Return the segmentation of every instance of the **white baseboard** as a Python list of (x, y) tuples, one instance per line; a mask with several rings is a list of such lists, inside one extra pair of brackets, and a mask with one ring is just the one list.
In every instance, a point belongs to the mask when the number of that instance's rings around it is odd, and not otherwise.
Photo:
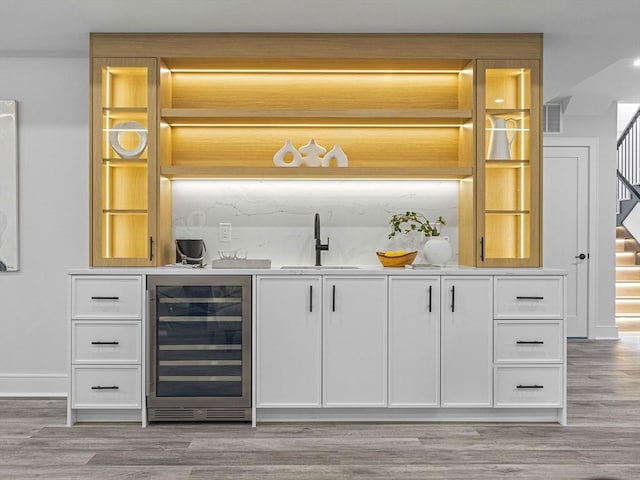
[(65, 374), (12, 374), (0, 373), (0, 397), (66, 397), (68, 389), (68, 376)]
[(590, 335), (590, 337), (597, 340), (612, 339), (618, 339), (619, 337), (618, 327), (614, 325), (615, 326), (596, 326), (594, 329), (593, 335)]

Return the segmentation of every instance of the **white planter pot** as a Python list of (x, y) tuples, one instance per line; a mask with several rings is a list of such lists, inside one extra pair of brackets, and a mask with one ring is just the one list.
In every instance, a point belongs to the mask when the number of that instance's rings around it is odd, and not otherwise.
[(428, 239), (423, 248), (424, 256), (428, 263), (435, 266), (444, 266), (452, 257), (452, 248), (448, 237), (442, 236), (432, 237)]

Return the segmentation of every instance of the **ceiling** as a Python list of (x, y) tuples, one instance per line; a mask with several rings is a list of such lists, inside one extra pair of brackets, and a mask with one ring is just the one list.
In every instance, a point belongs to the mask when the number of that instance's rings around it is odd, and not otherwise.
[(570, 114), (598, 115), (605, 113), (613, 101), (629, 103), (640, 102), (640, 68), (632, 65), (634, 59), (640, 56), (640, 36), (636, 30), (640, 12), (640, 2), (635, 0), (240, 0), (0, 0), (0, 56), (88, 56), (88, 33), (93, 32), (372, 32), (544, 33), (544, 101), (564, 99)]

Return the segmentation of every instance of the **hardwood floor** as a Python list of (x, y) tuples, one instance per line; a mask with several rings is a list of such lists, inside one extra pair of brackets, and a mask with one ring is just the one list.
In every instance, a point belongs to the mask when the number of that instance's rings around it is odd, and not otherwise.
[(308, 479), (524, 479), (566, 480), (581, 479), (640, 479), (640, 335), (623, 335), (619, 341), (570, 341), (568, 351), (569, 379), (569, 427), (552, 424), (495, 424), (439, 423), (417, 424), (334, 423), (330, 424), (263, 424), (254, 429), (245, 424), (152, 424), (147, 430), (135, 425), (89, 424), (65, 427), (66, 401), (59, 399), (0, 399), (0, 479), (235, 479), (303, 480)]

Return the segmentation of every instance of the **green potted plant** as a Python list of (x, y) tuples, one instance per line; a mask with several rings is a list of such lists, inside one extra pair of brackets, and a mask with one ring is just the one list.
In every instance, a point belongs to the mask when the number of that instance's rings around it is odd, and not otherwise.
[(431, 221), (422, 214), (417, 212), (408, 211), (404, 213), (394, 214), (389, 221), (392, 229), (388, 236), (389, 240), (400, 233), (409, 234), (413, 232), (420, 232), (427, 238), (427, 242), (423, 245), (423, 253), (426, 261), (435, 266), (441, 266), (446, 264), (452, 257), (452, 249), (448, 237), (440, 237), (440, 226), (445, 225), (447, 221), (440, 215), (435, 221)]
[(392, 239), (396, 234), (401, 233), (422, 232), (425, 237), (433, 237), (441, 235), (438, 229), (438, 225), (446, 225), (445, 219), (441, 216), (434, 222), (430, 222), (423, 214), (410, 211), (408, 211), (402, 214), (394, 214), (388, 223), (393, 227), (387, 238)]

